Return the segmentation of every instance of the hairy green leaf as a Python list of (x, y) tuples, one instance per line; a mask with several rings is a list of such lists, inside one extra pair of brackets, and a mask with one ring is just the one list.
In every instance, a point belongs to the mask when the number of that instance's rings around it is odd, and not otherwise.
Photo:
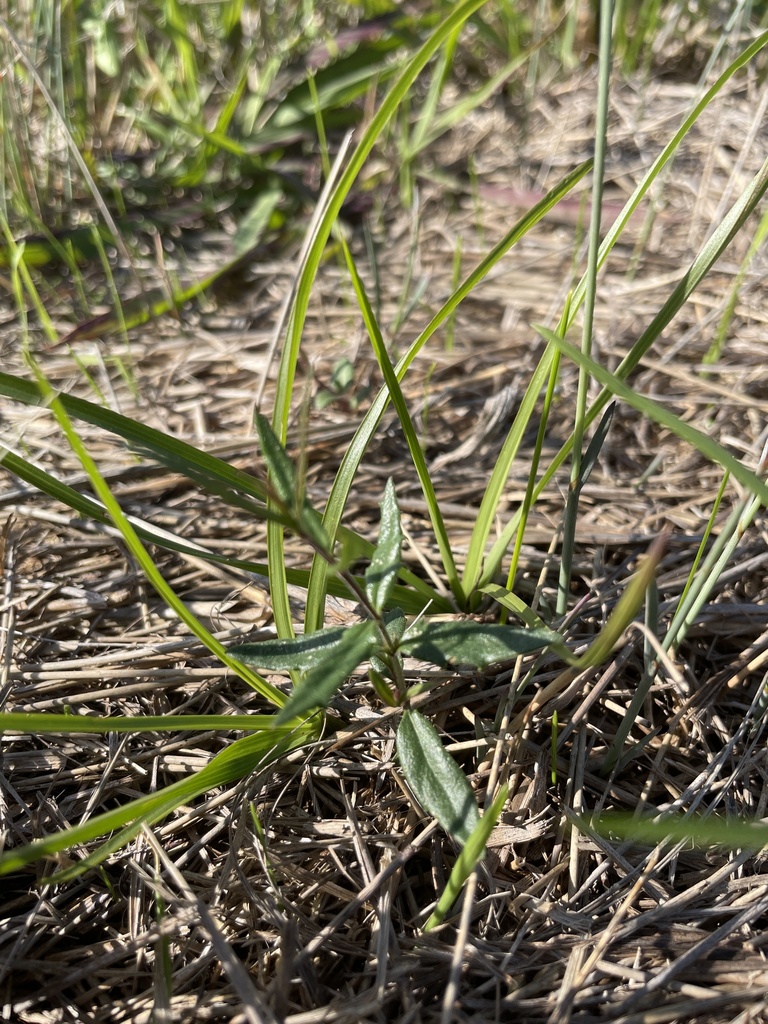
[(368, 569), (365, 574), (365, 585), (366, 593), (372, 605), (377, 612), (383, 612), (395, 584), (401, 561), (401, 550), (403, 538), (400, 521), (400, 514), (393, 482), (390, 478), (387, 483), (383, 499), (380, 505), (381, 513), (379, 539)]
[(255, 416), (255, 423), (259, 436), (262, 452), (270, 474), (270, 481), (282, 506), (287, 513), (296, 516), (292, 526), (294, 530), (312, 540), (325, 552), (329, 551), (330, 543), (322, 524), (322, 519), (299, 489), (299, 484), (294, 466), (267, 418), (257, 412)]
[(362, 662), (366, 660), (379, 639), (378, 628), (374, 622), (364, 622), (345, 629), (342, 638), (335, 646), (330, 657), (324, 657), (299, 679), (288, 701), (276, 718), (277, 724), (283, 724), (317, 707), (325, 707), (335, 693)]
[(364, 622), (346, 626), (332, 627), (291, 639), (279, 639), (236, 645), (228, 649), (229, 653), (243, 662), (272, 671), (300, 670), (307, 671), (336, 657), (340, 649), (345, 642), (345, 637), (359, 635), (369, 632), (370, 623)]
[(483, 668), (510, 660), (560, 641), (558, 634), (546, 629), (523, 629), (510, 626), (466, 620), (433, 622), (423, 620), (408, 630), (399, 647), (403, 653), (445, 667), (452, 665), (470, 665), (476, 668)]
[(435, 818), (448, 833), (463, 844), (467, 841), (480, 820), (478, 808), (470, 785), (456, 762), (446, 751), (434, 726), (417, 710), (405, 710), (397, 734), (397, 752), (408, 784), (422, 807)]

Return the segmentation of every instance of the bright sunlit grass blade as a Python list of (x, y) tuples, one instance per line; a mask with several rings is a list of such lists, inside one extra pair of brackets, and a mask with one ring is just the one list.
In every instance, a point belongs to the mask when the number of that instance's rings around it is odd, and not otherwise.
[(85, 861), (58, 874), (57, 881), (80, 874), (87, 866), (93, 866), (130, 841), (144, 825), (161, 820), (178, 808), (193, 801), (211, 790), (246, 776), (266, 762), (314, 737), (314, 726), (272, 726), (268, 729), (236, 741), (214, 757), (206, 767), (158, 792), (140, 798), (90, 819), (83, 823), (22, 847), (0, 854), (0, 875), (10, 874), (43, 858), (55, 858), (68, 849), (94, 840), (119, 830), (124, 830)]
[(442, 560), (446, 579), (459, 605), (463, 605), (464, 597), (450, 542), (426, 462), (424, 452), (414, 425), (394, 367), (391, 361), (379, 326), (376, 321), (363, 284), (348, 246), (344, 245), (344, 254), (366, 328), (380, 369), (406, 439), (411, 457), (419, 479)]

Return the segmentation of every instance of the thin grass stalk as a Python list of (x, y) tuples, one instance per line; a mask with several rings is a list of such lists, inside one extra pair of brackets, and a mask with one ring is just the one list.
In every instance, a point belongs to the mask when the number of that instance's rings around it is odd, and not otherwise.
[[(682, 307), (742, 227), (757, 205), (768, 187), (768, 160), (707, 241), (667, 300), (613, 374), (606, 375), (617, 382), (624, 381), (636, 367), (664, 329)], [(478, 589), (492, 582), (520, 520), (520, 509), (509, 520), (494, 544), (485, 562), (482, 575), (477, 585)], [(545, 471), (534, 490), (535, 502), (571, 452), (573, 440), (572, 435), (563, 445)], [(586, 414), (585, 425), (590, 427), (615, 392), (605, 386)], [(538, 327), (543, 337), (554, 339), (558, 348), (570, 347), (544, 328)], [(571, 357), (578, 364), (580, 353), (575, 352)], [(764, 46), (768, 38), (766, 33), (761, 37)], [(592, 371), (594, 376), (601, 369), (595, 366)], [(574, 294), (575, 303), (581, 284)]]
[(684, 587), (677, 606), (678, 611), (686, 600), (687, 596), (697, 577), (697, 572), (699, 565), (704, 557), (719, 512), (724, 498), (730, 477), (730, 473), (725, 473), (722, 480), (700, 543), (690, 568), (688, 578)]
[[(586, 356), (591, 356), (600, 242), (600, 228), (602, 216), (602, 201), (607, 143), (607, 127), (612, 61), (612, 34), (613, 0), (604, 0), (600, 5), (599, 71), (595, 133), (595, 150), (590, 225), (588, 243), (588, 263), (586, 275), (583, 326), (581, 347)], [(582, 451), (584, 442), (586, 413), (590, 380), (588, 373), (580, 366), (573, 432), (573, 443), (570, 482), (565, 509), (556, 612), (561, 617), (567, 610), (582, 479)]]
[[(549, 381), (545, 395), (541, 417), (533, 454), (524, 498), (520, 511), (520, 519), (507, 578), (506, 589), (513, 590), (529, 514), (533, 506), (533, 498), (538, 470), (541, 460), (541, 454), (546, 440), (548, 423), (558, 378), (561, 359), (560, 353), (556, 352), (551, 364)], [(506, 622), (506, 610), (502, 620)]]
[(665, 651), (677, 646), (681, 643), (707, 600), (744, 534), (765, 502), (761, 496), (741, 502), (735, 507), (705, 560), (696, 579), (680, 602), (662, 643), (662, 647)]

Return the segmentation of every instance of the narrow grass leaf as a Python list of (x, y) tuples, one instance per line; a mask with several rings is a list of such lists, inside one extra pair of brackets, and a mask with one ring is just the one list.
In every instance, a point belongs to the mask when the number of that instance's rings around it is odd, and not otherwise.
[(406, 780), (421, 806), (438, 821), (448, 834), (463, 844), (467, 842), (480, 820), (476, 801), (469, 783), (456, 762), (444, 748), (436, 729), (425, 717), (415, 710), (405, 710), (397, 734), (397, 750)]
[(556, 649), (568, 663), (579, 670), (602, 663), (608, 658), (629, 624), (634, 620), (642, 606), (648, 590), (654, 580), (656, 570), (666, 547), (666, 536), (662, 533), (653, 543), (642, 561), (639, 569), (632, 578), (601, 631), (582, 656), (577, 658), (560, 648)]
[[(280, 725), (298, 717), (317, 707), (325, 707), (337, 691), (380, 642), (378, 628), (375, 622), (364, 622), (345, 629), (342, 637), (331, 653), (300, 677), (288, 701), (278, 714), (276, 720)], [(310, 633), (310, 638), (319, 635)]]
[(606, 410), (588, 445), (580, 466), (579, 485), (581, 488), (587, 483), (597, 461), (610, 429), (616, 408), (616, 403), (612, 403)]
[[(487, 275), (513, 245), (528, 233), (589, 171), (592, 161), (586, 161), (567, 176), (540, 201), (525, 214), (481, 261), (446, 301), (415, 340), (395, 368), (398, 381), (402, 381), (413, 361), (430, 338), (451, 316), (460, 304)], [(324, 524), (329, 536), (333, 537), (339, 527), (348, 495), (354, 483), (358, 468), (390, 400), (389, 389), (385, 386), (378, 394), (362, 421), (348, 447), (336, 476), (325, 510)], [(307, 603), (306, 628), (319, 628), (322, 624), (329, 567), (317, 556), (313, 562)], [(478, 559), (482, 557), (486, 539), (497, 512), (497, 504), (506, 481), (514, 453), (511, 453), (505, 471), (498, 460), (493, 476), (496, 486), (496, 498), (488, 497), (483, 529), (476, 528), (472, 538), (478, 550)], [(519, 444), (527, 426), (527, 421), (520, 427)], [(537, 389), (531, 399), (531, 410), (539, 393)], [(472, 577), (465, 568), (464, 583)], [(478, 532), (484, 534), (481, 541), (474, 536)]]
[[(625, 379), (637, 365), (730, 243), (757, 205), (765, 189), (764, 170), (761, 171), (722, 220), (681, 281), (622, 362), (616, 373), (619, 378)], [(768, 44), (768, 30), (762, 34), (735, 59), (696, 105), (647, 173), (608, 232), (600, 248), (599, 266), (602, 266), (637, 206), (701, 114), (738, 70), (747, 63)], [(481, 587), (492, 581), (521, 519), (522, 510), (518, 510), (507, 523), (486, 558), (477, 585)], [(532, 498), (535, 502), (569, 455), (573, 445), (572, 435), (551, 461), (537, 484)], [(560, 333), (564, 334), (572, 323), (585, 296), (586, 280), (585, 276), (574, 291), (570, 314)], [(591, 424), (610, 399), (611, 393), (606, 388), (590, 407), (584, 425)], [(465, 583), (469, 574), (465, 568)]]
[(397, 375), (389, 357), (380, 328), (376, 321), (363, 284), (349, 250), (345, 244), (344, 249), (347, 265), (368, 333), (391, 400), (396, 410), (421, 486), (449, 585), (458, 603), (463, 605), (463, 595), (450, 541), (427, 465), (423, 449), (412, 420)]
[(399, 646), (402, 653), (445, 667), (452, 665), (469, 665), (480, 669), (514, 660), (521, 655), (540, 650), (555, 643), (562, 643), (561, 638), (551, 630), (522, 629), (511, 626), (465, 620), (459, 621), (438, 621), (422, 620), (407, 631)]
[(480, 592), (491, 597), (503, 607), (517, 615), (529, 629), (538, 630), (547, 630), (546, 623), (517, 595), (505, 588), (497, 584), (490, 584), (483, 588)]
[(536, 325), (536, 330), (547, 340), (556, 345), (572, 361), (583, 366), (605, 389), (618, 397), (650, 419), (666, 427), (683, 440), (690, 444), (711, 461), (719, 464), (764, 504), (768, 505), (768, 485), (716, 441), (684, 421), (659, 403), (638, 394), (615, 375), (586, 356), (576, 347), (540, 325)]
[[(10, 874), (44, 857), (53, 857), (75, 846), (90, 842), (131, 824), (131, 834), (122, 839), (121, 846), (140, 830), (143, 823), (151, 824), (165, 817), (179, 807), (216, 788), (246, 776), (267, 762), (316, 737), (316, 722), (307, 725), (278, 727), (273, 724), (269, 730), (236, 741), (212, 759), (206, 767), (160, 791), (130, 802), (90, 819), (83, 823), (17, 849), (9, 850), (0, 855), (0, 875)], [(113, 850), (109, 849), (104, 852), (104, 858)]]
[(381, 513), (378, 542), (369, 566), (365, 574), (365, 589), (372, 606), (378, 613), (382, 613), (386, 607), (396, 581), (401, 562), (401, 551), (403, 539), (399, 510), (393, 481), (390, 477), (387, 483), (383, 499), (380, 505)]
[[(35, 465), (0, 446), (0, 466), (77, 512), (103, 524), (113, 523), (104, 505), (61, 482)], [(126, 516), (128, 520), (142, 539), (164, 548), (260, 576), (266, 581), (269, 567), (265, 564), (216, 554), (194, 540), (184, 541), (166, 530), (132, 516)], [(417, 614), (431, 603), (437, 612), (448, 612), (451, 604), (432, 591), (430, 587), (409, 571), (402, 574), (412, 586), (395, 585), (390, 596), (391, 603), (409, 614)], [(357, 559), (372, 557), (374, 546), (342, 526), (339, 537), (355, 550)], [(287, 568), (287, 582), (292, 585), (307, 588), (309, 577), (309, 570)], [(288, 518), (279, 513), (249, 503), (247, 510), (258, 518), (266, 519), (273, 516), (283, 523), (289, 523)], [(335, 596), (348, 598), (349, 589), (344, 581), (331, 577), (327, 589)], [(359, 585), (364, 586), (363, 578), (356, 578)], [(244, 507), (238, 500), (237, 507)]]
[(230, 658), (225, 648), (187, 607), (160, 573), (152, 558), (125, 515), (80, 437), (74, 429), (62, 402), (41, 371), (30, 357), (30, 363), (37, 377), (41, 396), (55, 416), (71, 448), (83, 467), (98, 497), (104, 505), (111, 519), (132, 555), (158, 594), (206, 648), (266, 699), (280, 707), (286, 702), (284, 694), (258, 675)]
[[(348, 193), (378, 140), (420, 73), (444, 42), (481, 6), (484, 0), (466, 0), (450, 9), (448, 15), (407, 63), (372, 118), (328, 199), (314, 235), (297, 285), (288, 338), (283, 350), (278, 378), (273, 423), (280, 437), (287, 426), (299, 351), (313, 285), (326, 245)], [(346, 471), (340, 482), (340, 470), (327, 504), (324, 523), (329, 538), (334, 542), (351, 484), (370, 437), (362, 444), (357, 434), (353, 443), (356, 461), (350, 477)], [(309, 632), (322, 626), (328, 571), (321, 559), (314, 557), (304, 626)], [(278, 574), (283, 557), (283, 537), (278, 527), (270, 527), (268, 539), (271, 560), (277, 563)], [(386, 399), (371, 410), (365, 420), (374, 429), (386, 406)], [(282, 620), (278, 627), (288, 628), (285, 596), (279, 592), (277, 599)], [(282, 582), (278, 575), (276, 582), (279, 586)]]
[(260, 194), (239, 221), (232, 243), (235, 258), (239, 258), (256, 247), (261, 240), (270, 223), (273, 214), (283, 196), (283, 190), (273, 186)]
[(441, 895), (433, 912), (424, 926), (424, 932), (428, 932), (439, 925), (455, 903), (465, 882), (478, 863), (484, 858), (487, 841), (505, 806), (508, 795), (508, 786), (504, 784), (489, 807), (478, 822), (461, 851), (454, 865), (444, 891)]
[(637, 817), (630, 813), (618, 813), (592, 818), (588, 824), (603, 835), (616, 835), (639, 844), (657, 844), (667, 840), (675, 842), (690, 842), (699, 847), (721, 847), (727, 849), (753, 849), (757, 851), (768, 846), (768, 824), (736, 819), (730, 816), (726, 819), (715, 816), (701, 817), (681, 817), (650, 820)]
[(119, 716), (107, 717), (72, 714), (12, 712), (0, 714), (0, 734), (15, 733), (36, 735), (43, 734), (71, 734), (80, 733), (95, 734), (185, 731), (263, 731), (272, 729), (275, 723), (274, 715), (203, 715)]

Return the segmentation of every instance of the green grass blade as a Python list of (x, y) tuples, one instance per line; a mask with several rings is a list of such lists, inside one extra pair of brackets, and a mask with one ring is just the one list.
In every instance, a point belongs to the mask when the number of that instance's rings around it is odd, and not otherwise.
[[(298, 356), (312, 289), (326, 244), (350, 189), (380, 136), (419, 74), (444, 42), (482, 5), (483, 0), (465, 0), (454, 8), (407, 63), (368, 125), (337, 183), (332, 189), (313, 236), (298, 283), (289, 329), (280, 364), (272, 423), (280, 442), (285, 442)], [(283, 535), (279, 527), (271, 525), (268, 534), (268, 556), (274, 572), (272, 594), (276, 624), (281, 635), (292, 632), (289, 606), (283, 580), (284, 556)], [(322, 625), (328, 570), (314, 572), (310, 581), (305, 629), (310, 631)], [(338, 489), (329, 501), (324, 522), (328, 536), (334, 542), (346, 495), (342, 498)], [(312, 570), (317, 568), (319, 560), (316, 556)]]
[(664, 406), (644, 396), (638, 394), (618, 377), (586, 356), (577, 348), (538, 324), (536, 328), (546, 340), (556, 345), (569, 359), (588, 370), (605, 388), (650, 419), (666, 427), (683, 440), (695, 447), (703, 455), (711, 461), (719, 464), (764, 504), (768, 506), (768, 485), (715, 440), (684, 421)]
[[(701, 282), (755, 209), (768, 187), (768, 160), (707, 241), (667, 300), (618, 367), (612, 379), (620, 383), (627, 378)], [(485, 562), (482, 575), (476, 586), (481, 587), (492, 582), (520, 520), (521, 513), (519, 509), (510, 519), (495, 542)], [(572, 435), (554, 457), (538, 482), (533, 495), (533, 502), (537, 499), (570, 453), (573, 443)], [(586, 414), (585, 426), (589, 426), (600, 414), (615, 392), (605, 387)], [(543, 336), (557, 338), (557, 347), (562, 349), (567, 343), (545, 328), (538, 328)]]
[(87, 717), (75, 714), (37, 713), (11, 713), (0, 713), (0, 734), (17, 733), (37, 735), (86, 733), (91, 734), (158, 732), (177, 731), (264, 731), (272, 728), (276, 720), (274, 715), (188, 715)]
[(344, 250), (347, 265), (369, 337), (391, 401), (395, 407), (422, 489), (448, 583), (459, 604), (463, 605), (464, 597), (450, 542), (426, 462), (426, 458), (411, 417), (396, 373), (387, 351), (385, 343), (351, 253), (345, 243)]
[[(188, 778), (182, 779), (158, 792), (138, 799), (93, 818), (84, 823), (0, 855), (0, 875), (10, 874), (42, 858), (52, 857), (72, 847), (92, 841), (130, 824), (130, 833), (123, 837), (116, 849), (138, 832), (142, 824), (155, 822), (211, 790), (246, 776), (268, 760), (272, 760), (315, 736), (314, 726), (273, 726), (269, 729), (236, 741), (212, 759), (208, 765)], [(102, 858), (108, 856), (112, 849), (106, 849)]]
[(541, 358), (527, 386), (512, 425), (506, 437), (483, 496), (471, 535), (463, 576), (463, 584), (466, 593), (472, 593), (477, 587), (480, 580), (485, 549), (492, 528), (498, 514), (498, 509), (512, 465), (534, 413), (536, 403), (551, 371), (556, 350), (553, 346), (548, 346)]
[[(581, 349), (588, 358), (591, 354), (595, 304), (597, 295), (597, 282), (603, 190), (607, 144), (607, 128), (611, 73), (613, 0), (603, 0), (599, 12), (600, 26), (598, 88), (595, 133), (595, 164), (592, 189), (592, 201), (588, 242), (588, 263), (585, 275), (585, 294)], [(557, 616), (562, 616), (567, 612), (580, 496), (583, 483), (581, 467), (589, 384), (589, 376), (583, 364), (579, 369), (573, 432), (573, 442), (570, 479), (563, 520), (563, 531), (556, 611)]]
[[(103, 505), (50, 475), (30, 462), (0, 447), (0, 465), (37, 489), (77, 512), (100, 523), (111, 525), (112, 521)], [(268, 564), (217, 554), (209, 550), (201, 543), (183, 540), (166, 530), (132, 516), (128, 516), (139, 537), (160, 547), (257, 575), (267, 582)], [(390, 596), (390, 606), (400, 608), (408, 614), (417, 614), (433, 602), (437, 611), (448, 612), (451, 606), (441, 598), (437, 597), (429, 586), (413, 574), (402, 572), (403, 578), (408, 580), (409, 586), (395, 585)], [(343, 527), (339, 537), (360, 559), (373, 557), (374, 548), (373, 544)], [(307, 589), (309, 580), (309, 570), (287, 569), (287, 583)], [(330, 578), (328, 588), (335, 597), (349, 598), (348, 586), (334, 576)], [(265, 510), (261, 507), (248, 510), (260, 518), (266, 518)], [(362, 577), (355, 577), (361, 587), (364, 582)]]
[(655, 844), (666, 841), (694, 843), (698, 847), (719, 847), (732, 850), (745, 849), (763, 850), (768, 844), (768, 824), (761, 822), (750, 822), (736, 819), (730, 816), (726, 819), (715, 816), (706, 817), (666, 818), (659, 820), (640, 819), (631, 814), (614, 813), (592, 819), (587, 825), (604, 835), (616, 835), (639, 844)]
[[(402, 381), (410, 365), (430, 338), (516, 242), (526, 235), (588, 172), (592, 161), (587, 161), (568, 175), (539, 202), (526, 213), (477, 265), (460, 286), (446, 301), (415, 340), (395, 368), (398, 381)], [(386, 387), (379, 392), (357, 430), (343, 458), (329, 497), (323, 522), (330, 537), (334, 536), (339, 527), (344, 508), (359, 466), (389, 402), (389, 393)], [(309, 630), (322, 627), (328, 569), (322, 559), (314, 558), (307, 602), (306, 625)], [(492, 479), (501, 494), (507, 474), (498, 468)], [(487, 525), (488, 532), (494, 519), (491, 515)], [(480, 551), (486, 542), (483, 537)]]
[[(702, 564), (696, 578), (681, 599), (665, 635), (662, 645), (664, 650), (669, 650), (681, 643), (716, 584), (742, 538), (765, 502), (761, 495), (739, 502), (733, 510)], [(760, 469), (765, 470), (764, 461)]]
[[(670, 141), (655, 160), (642, 180), (628, 200), (600, 246), (598, 268), (602, 267), (616, 242), (627, 225), (632, 215), (652, 185), (700, 116), (737, 72), (754, 58), (768, 43), (768, 31), (766, 31), (745, 48), (722, 73), (694, 106)], [(571, 326), (585, 297), (587, 285), (586, 273), (574, 291), (571, 317), (565, 327)]]
[(483, 859), (488, 840), (505, 806), (508, 794), (508, 786), (504, 784), (491, 804), (477, 824), (462, 849), (454, 865), (444, 891), (441, 895), (434, 910), (424, 926), (424, 933), (428, 932), (440, 924), (457, 900), (465, 882), (478, 863)]
[(60, 399), (53, 390), (42, 373), (33, 364), (39, 383), (41, 396), (56, 418), (67, 440), (86, 472), (95, 490), (136, 561), (158, 593), (198, 639), (231, 670), (264, 697), (278, 707), (282, 707), (287, 699), (282, 692), (229, 656), (226, 650), (220, 643), (187, 608), (164, 579), (113, 495), (71, 422)]

